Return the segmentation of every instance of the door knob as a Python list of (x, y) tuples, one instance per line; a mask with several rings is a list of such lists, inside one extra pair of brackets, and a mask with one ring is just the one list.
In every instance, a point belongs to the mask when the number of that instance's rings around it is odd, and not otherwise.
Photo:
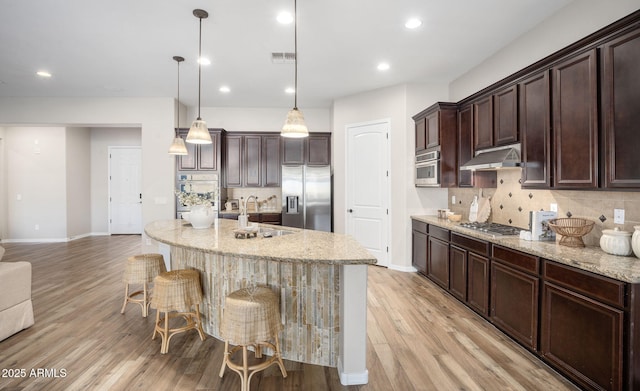
[(353, 213), (353, 209), (348, 209), (348, 213)]

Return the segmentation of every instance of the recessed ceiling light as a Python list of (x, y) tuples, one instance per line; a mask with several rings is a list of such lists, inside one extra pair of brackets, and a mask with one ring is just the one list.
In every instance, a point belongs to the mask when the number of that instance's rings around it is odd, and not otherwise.
[(407, 20), (405, 24), (405, 27), (409, 29), (414, 29), (422, 25), (422, 21), (420, 19), (414, 18), (410, 18), (412, 19)]
[(38, 71), (36, 74), (41, 77), (45, 78), (49, 78), (52, 77), (52, 74), (46, 71)]
[(390, 67), (390, 65), (388, 63), (384, 62), (378, 64), (377, 69), (380, 71), (385, 71), (389, 69)]
[(277, 21), (282, 24), (291, 24), (293, 21), (293, 17), (291, 13), (287, 11), (281, 11), (277, 16)]
[(198, 60), (198, 61), (201, 65), (206, 66), (211, 64), (211, 61), (207, 58), (203, 57)]
[(230, 92), (230, 88), (227, 86), (221, 86), (219, 89), (220, 92), (224, 93), (228, 93)]
[(289, 94), (293, 94), (295, 93), (295, 89), (292, 87), (287, 87), (285, 90), (286, 93)]

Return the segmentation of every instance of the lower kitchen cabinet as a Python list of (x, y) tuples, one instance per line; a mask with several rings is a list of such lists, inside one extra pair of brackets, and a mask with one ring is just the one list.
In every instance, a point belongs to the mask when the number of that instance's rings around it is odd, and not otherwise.
[(427, 248), (428, 244), (427, 235), (427, 224), (423, 222), (412, 220), (412, 265), (417, 269), (419, 273), (426, 275), (427, 273)]
[(428, 240), (427, 275), (429, 278), (445, 289), (449, 288), (449, 243), (429, 235)]
[(450, 245), (449, 260), (449, 290), (452, 295), (462, 301), (466, 301), (467, 295), (467, 251), (454, 245)]
[(468, 268), (467, 304), (473, 309), (485, 317), (489, 315), (489, 259), (474, 253), (469, 253), (467, 258)]
[[(273, 225), (281, 225), (282, 221), (281, 214), (279, 213), (265, 213), (261, 212), (257, 213), (253, 212), (248, 213), (249, 219), (248, 217), (249, 222), (261, 223)], [(220, 218), (238, 220), (239, 213), (225, 213), (223, 212), (219, 214)]]

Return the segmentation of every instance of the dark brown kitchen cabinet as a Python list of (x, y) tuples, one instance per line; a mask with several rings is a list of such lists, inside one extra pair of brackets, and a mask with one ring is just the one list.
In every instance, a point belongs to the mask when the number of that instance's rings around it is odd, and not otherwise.
[[(473, 143), (473, 105), (468, 105), (458, 110), (458, 162), (460, 166), (466, 163), (474, 156)], [(473, 187), (473, 171), (469, 170), (459, 170), (458, 177), (458, 187)]]
[(551, 184), (551, 153), (550, 96), (550, 84), (549, 71), (544, 71), (526, 79), (520, 83), (520, 99), (519, 104), (522, 160), (524, 164), (522, 171), (522, 188), (549, 188)]
[(595, 48), (586, 52), (570, 58), (552, 68), (552, 76), (553, 94), (552, 92), (555, 172), (553, 182), (555, 188), (598, 188), (598, 122), (597, 111), (598, 107), (597, 88), (597, 53)]
[(412, 265), (417, 269), (419, 273), (426, 275), (427, 273), (427, 249), (428, 245), (427, 234), (427, 224), (416, 220), (412, 220)]
[(493, 95), (494, 113), (493, 145), (496, 146), (508, 145), (518, 142), (519, 138), (518, 107), (518, 84), (513, 85), (498, 91)]
[(493, 129), (493, 95), (488, 96), (480, 99), (473, 104), (474, 130), (474, 150), (493, 147), (494, 146)]
[(226, 174), (225, 178), (226, 182), (225, 187), (242, 187), (243, 159), (243, 136), (227, 135), (225, 146), (226, 152), (225, 157), (226, 163), (225, 168)]
[[(212, 144), (197, 144), (185, 143), (189, 155), (179, 155), (177, 159), (177, 171), (189, 171), (193, 170), (200, 171), (215, 171), (219, 170), (220, 163), (221, 131), (211, 129), (209, 130), (212, 140)], [(184, 139), (188, 133), (188, 129), (179, 129), (179, 135)]]
[(534, 350), (538, 349), (539, 288), (540, 284), (540, 276), (539, 259), (531, 255), (494, 245), (491, 263), (490, 319), (493, 323), (527, 348)]
[(279, 187), (281, 184), (281, 136), (277, 135), (262, 137), (263, 157), (262, 164), (262, 183), (264, 187)]
[(262, 187), (262, 162), (263, 158), (262, 151), (262, 136), (244, 136), (244, 145), (243, 152), (244, 156), (243, 179), (243, 187)]
[(454, 245), (450, 245), (449, 262), (449, 292), (461, 301), (466, 301), (467, 295), (467, 251)]
[(624, 364), (624, 310), (619, 306), (624, 304), (624, 296), (625, 283), (574, 269), (545, 260), (543, 276), (544, 280), (542, 297), (541, 338), (541, 355), (552, 364), (558, 367), (569, 377), (584, 388), (591, 390), (620, 390), (626, 388), (623, 384)]
[(282, 164), (287, 165), (296, 165), (325, 166), (330, 165), (331, 161), (331, 133), (311, 133), (308, 137), (302, 138), (282, 138)]
[(489, 315), (489, 259), (485, 257), (469, 252), (467, 259), (468, 274), (467, 299), (467, 304), (477, 312), (486, 317)]
[(416, 154), (418, 154), (426, 149), (426, 119), (427, 118), (423, 117), (415, 120), (415, 150)]
[(428, 253), (427, 262), (427, 276), (433, 281), (445, 289), (449, 290), (449, 243), (429, 235), (428, 240), (428, 245), (427, 249)]
[(436, 110), (429, 110), (429, 113), (415, 120), (415, 146), (416, 154), (423, 151), (440, 145), (440, 129), (441, 123), (440, 112)]
[(604, 186), (608, 188), (640, 188), (640, 133), (638, 127), (640, 123), (640, 79), (637, 72), (640, 67), (640, 29), (636, 29), (619, 37), (605, 44), (602, 50), (603, 65), (602, 76), (602, 106), (605, 153), (604, 173), (605, 179)]
[(306, 164), (310, 166), (323, 166), (330, 165), (331, 138), (330, 134), (316, 135), (312, 134), (308, 136), (307, 144), (308, 142), (308, 154)]

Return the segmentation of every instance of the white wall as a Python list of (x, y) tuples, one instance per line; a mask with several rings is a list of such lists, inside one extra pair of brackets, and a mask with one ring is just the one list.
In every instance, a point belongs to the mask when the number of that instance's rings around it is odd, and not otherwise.
[(6, 233), (7, 208), (6, 191), (7, 187), (6, 180), (6, 166), (5, 159), (6, 161), (5, 142), (5, 128), (0, 126), (0, 240), (5, 237)]
[(385, 119), (390, 119), (391, 126), (390, 137), (390, 184), (391, 188), (390, 201), (390, 252), (389, 267), (400, 270), (413, 270), (411, 263), (411, 233), (409, 215), (413, 211), (424, 212), (425, 209), (440, 207), (441, 203), (446, 203), (446, 190), (434, 189), (417, 189), (413, 186), (414, 126), (411, 116), (437, 101), (447, 99), (447, 84), (415, 84), (413, 85), (400, 85), (342, 98), (336, 99), (332, 109), (333, 125), (334, 195), (334, 231), (344, 233), (346, 229), (346, 189), (344, 168), (346, 164), (346, 137), (345, 130), (347, 125)]
[[(138, 127), (96, 127), (91, 129), (91, 232), (94, 234), (109, 234), (108, 212), (109, 202), (108, 198), (109, 190), (108, 172), (109, 168), (108, 153), (108, 147), (113, 146), (141, 146), (141, 129)], [(175, 206), (172, 202), (166, 206), (174, 212)], [(167, 155), (166, 158), (170, 161), (175, 158)]]
[(90, 152), (90, 129), (82, 127), (80, 128), (67, 128), (65, 132), (66, 154), (65, 162), (66, 182), (66, 194), (67, 228), (65, 238), (73, 239), (77, 237), (86, 236), (91, 233), (91, 213)]
[(522, 69), (628, 15), (640, 8), (640, 0), (575, 0), (540, 24), (497, 52), (483, 62), (452, 82), (450, 86), (450, 95), (452, 100), (457, 102), (490, 85)]

